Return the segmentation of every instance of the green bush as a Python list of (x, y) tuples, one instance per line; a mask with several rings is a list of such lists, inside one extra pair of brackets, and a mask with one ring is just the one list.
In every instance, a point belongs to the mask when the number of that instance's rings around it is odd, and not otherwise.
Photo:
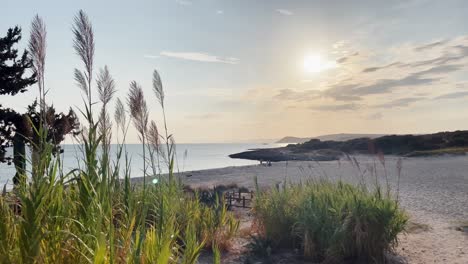
[(384, 195), (379, 187), (372, 191), (340, 182), (334, 183), (327, 181), (312, 181), (299, 185), (287, 185), (281, 189), (275, 189), (260, 193), (255, 200), (254, 213), (257, 224), (260, 228), (262, 236), (269, 241), (274, 241), (274, 249), (283, 248), (300, 249), (305, 258), (317, 261), (334, 261), (339, 262), (352, 260), (363, 260), (367, 262), (379, 262), (383, 260), (385, 252), (389, 251), (397, 242), (397, 235), (402, 232), (407, 221), (407, 216), (399, 207), (397, 202), (388, 195)]

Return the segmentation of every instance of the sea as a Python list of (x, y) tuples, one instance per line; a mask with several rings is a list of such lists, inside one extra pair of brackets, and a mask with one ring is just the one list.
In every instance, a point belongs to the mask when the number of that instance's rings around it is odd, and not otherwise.
[[(237, 166), (242, 166), (254, 164), (258, 164), (257, 161), (238, 159), (232, 159), (228, 156), (232, 154), (258, 148), (270, 148), (283, 146), (286, 144), (268, 143), (210, 143), (206, 144), (176, 144), (176, 154), (175, 171), (183, 172)], [(63, 162), (63, 171), (66, 172), (78, 167), (78, 163), (83, 159), (79, 145), (66, 145), (62, 145), (63, 153), (60, 155)], [(129, 158), (131, 158), (130, 166), (131, 170), (131, 177), (143, 177), (142, 167), (143, 168), (142, 148), (140, 144), (127, 144), (126, 148)], [(0, 163), (0, 187), (4, 186), (11, 187), (13, 177), (15, 173), (14, 166), (4, 163)], [(115, 154), (117, 149), (117, 145), (111, 145), (111, 151), (115, 159)], [(167, 166), (161, 165), (162, 173), (167, 172)], [(7, 152), (7, 155), (12, 154)]]

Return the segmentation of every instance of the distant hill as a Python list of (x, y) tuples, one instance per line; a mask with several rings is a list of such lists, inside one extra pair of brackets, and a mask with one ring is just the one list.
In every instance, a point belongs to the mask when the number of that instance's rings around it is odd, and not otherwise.
[(275, 142), (276, 143), (292, 143), (290, 144), (297, 143), (303, 143), (308, 141), (312, 139), (313, 138), (303, 138), (288, 136), (285, 137)]
[(370, 154), (380, 152), (384, 154), (399, 155), (415, 156), (439, 154), (441, 150), (443, 154), (453, 152), (460, 153), (464, 153), (468, 147), (468, 131), (456, 131), (452, 132), (441, 132), (432, 134), (414, 135), (390, 135), (371, 138), (361, 137), (342, 141), (313, 139), (301, 144), (287, 146), (295, 151), (304, 152), (328, 149), (330, 150), (341, 151), (345, 153), (353, 153)]
[[(333, 160), (337, 159), (345, 153), (354, 154), (375, 154), (379, 153), (387, 155), (394, 155), (410, 157), (447, 155), (465, 155), (468, 151), (468, 131), (456, 131), (452, 132), (441, 132), (432, 134), (414, 135), (394, 135), (380, 136), (372, 134), (349, 134), (327, 135), (328, 139), (332, 136), (341, 140), (321, 140), (317, 137), (303, 143), (294, 144), (290, 144), (285, 147), (263, 149), (259, 149), (228, 155), (232, 158), (248, 159), (252, 160), (269, 161), (306, 160), (314, 160), (318, 161)], [(342, 140), (349, 137), (354, 138), (347, 140)], [(286, 138), (286, 140), (291, 140), (295, 138)]]
[(345, 141), (358, 138), (369, 138), (373, 139), (378, 137), (385, 136), (385, 134), (359, 134), (343, 133), (339, 133), (341, 134), (336, 134), (320, 135), (322, 136), (304, 138), (288, 136), (283, 138), (276, 142), (277, 143), (289, 143), (291, 144), (304, 143), (311, 140), (312, 139), (318, 139), (322, 141)]

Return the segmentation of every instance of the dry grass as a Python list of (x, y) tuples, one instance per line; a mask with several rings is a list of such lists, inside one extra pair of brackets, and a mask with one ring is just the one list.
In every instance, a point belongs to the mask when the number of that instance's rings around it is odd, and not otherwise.
[(415, 222), (416, 221), (408, 221), (408, 222), (405, 228), (405, 231), (409, 233), (416, 233), (426, 232), (432, 229), (431, 228), (429, 225)]

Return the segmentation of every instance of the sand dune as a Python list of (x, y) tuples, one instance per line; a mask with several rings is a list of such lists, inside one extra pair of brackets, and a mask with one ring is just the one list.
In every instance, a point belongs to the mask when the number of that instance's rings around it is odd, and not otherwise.
[[(398, 198), (402, 206), (411, 215), (411, 221), (427, 228), (414, 228), (407, 234), (403, 234), (397, 252), (409, 263), (468, 263), (468, 236), (455, 228), (463, 221), (468, 221), (468, 159), (464, 156), (456, 157), (420, 158), (403, 158)], [(270, 167), (259, 165), (226, 168), (180, 173), (179, 177), (186, 183), (194, 187), (202, 187), (233, 183), (250, 188), (255, 188), (254, 180), (256, 176), (260, 187), (265, 188), (288, 182), (298, 182), (310, 179), (326, 178), (333, 180), (341, 180), (357, 184), (364, 180), (371, 187), (377, 179), (382, 185), (386, 185), (385, 172), (388, 176), (389, 184), (395, 193), (398, 189), (398, 172), (397, 167), (398, 157), (390, 156), (385, 157), (385, 169), (377, 158), (368, 156), (356, 156), (358, 166), (345, 159), (339, 161), (321, 162), (283, 162), (275, 163)], [(371, 173), (375, 168), (377, 173)]]

